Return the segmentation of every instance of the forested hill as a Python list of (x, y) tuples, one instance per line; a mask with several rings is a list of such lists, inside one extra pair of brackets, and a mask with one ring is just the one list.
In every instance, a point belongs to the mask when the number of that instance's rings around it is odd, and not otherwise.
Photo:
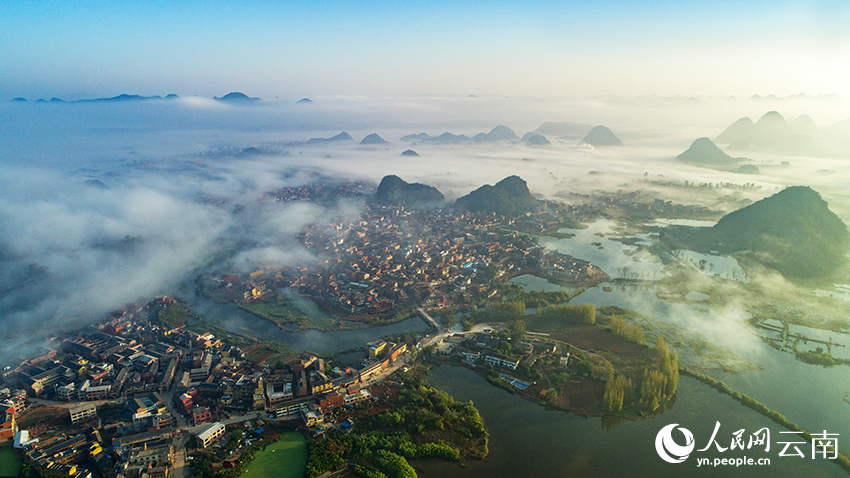
[(515, 216), (533, 211), (539, 207), (541, 202), (533, 197), (528, 190), (527, 183), (516, 175), (505, 178), (494, 185), (485, 185), (456, 200), (456, 207), (475, 212), (494, 212), (501, 215), (510, 216)]
[(789, 277), (821, 277), (829, 275), (847, 262), (847, 256), (850, 251), (850, 234), (844, 222), (830, 210), (826, 201), (822, 199), (819, 193), (804, 185), (787, 188), (778, 193), (725, 216), (712, 228), (707, 230), (703, 239), (709, 240), (711, 247), (726, 253), (747, 251), (758, 261)]

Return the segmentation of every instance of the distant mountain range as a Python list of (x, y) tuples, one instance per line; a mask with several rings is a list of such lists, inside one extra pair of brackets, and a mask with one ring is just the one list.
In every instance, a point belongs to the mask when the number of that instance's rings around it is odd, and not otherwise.
[(601, 146), (622, 146), (622, 142), (607, 126), (599, 125), (592, 128), (585, 136), (582, 140), (582, 144), (588, 144), (596, 147)]
[(755, 123), (748, 117), (741, 118), (725, 129), (715, 140), (719, 143), (728, 144), (730, 148), (740, 150), (748, 150), (754, 147), (761, 149), (774, 150), (781, 152), (801, 153), (818, 151), (819, 147), (816, 140), (819, 133), (814, 121), (807, 115), (801, 115), (789, 123), (778, 111), (769, 111)]
[(385, 144), (388, 142), (375, 133), (371, 133), (365, 137), (360, 143), (362, 145)]
[(410, 134), (402, 137), (400, 141), (421, 142), (425, 142), (445, 144), (456, 144), (467, 143), (471, 141), (471, 138), (463, 134), (457, 135), (447, 132), (444, 133), (438, 136), (431, 136), (423, 132), (418, 134)]
[(230, 103), (251, 103), (255, 102), (260, 101), (260, 98), (250, 97), (240, 92), (231, 92), (222, 97), (214, 97), (213, 99), (221, 102)]
[(506, 178), (493, 185), (484, 185), (465, 196), (458, 198), (455, 203), (455, 207), (475, 212), (494, 213), (507, 216), (515, 216), (536, 210), (542, 203), (531, 195), (526, 182), (518, 176), (513, 175)]
[(376, 191), (375, 198), (376, 202), (389, 205), (406, 206), (413, 208), (430, 208), (442, 206), (445, 202), (445, 197), (440, 191), (431, 186), (418, 183), (408, 183), (397, 176), (393, 175), (388, 175), (383, 178)]
[(696, 235), (696, 243), (703, 248), (715, 250), (725, 253), (740, 253), (778, 271), (786, 276), (803, 278), (824, 277), (846, 266), (850, 249), (850, 234), (844, 222), (830, 210), (826, 201), (822, 199), (819, 193), (806, 186), (795, 186), (724, 216), (714, 227), (706, 229)]
[[(40, 99), (34, 102), (41, 103), (47, 102), (54, 103), (90, 103), (113, 102), (133, 102), (159, 100), (170, 100), (180, 98), (175, 94), (169, 94), (164, 97), (160, 96), (146, 96), (126, 94), (122, 94), (117, 96), (112, 97), (67, 101), (54, 97), (49, 100)], [(260, 98), (250, 97), (240, 92), (232, 92), (220, 97), (213, 97), (214, 100), (226, 103), (251, 103), (260, 101)], [(11, 101), (20, 102), (29, 102), (24, 98), (16, 98)]]
[(528, 132), (522, 137), (521, 141), (525, 142), (529, 146), (543, 146), (551, 144), (549, 140), (544, 136), (540, 134), (532, 132)]
[[(171, 100), (180, 98), (175, 94), (169, 94), (164, 97), (160, 96), (144, 96), (136, 95), (122, 94), (117, 96), (105, 98), (88, 99), (71, 101), (67, 101), (54, 97), (49, 100), (41, 99), (34, 101), (36, 103), (93, 103), (116, 102), (134, 102), (154, 100)], [(11, 101), (25, 103), (29, 101), (24, 98), (16, 98)]]
[(512, 129), (503, 125), (498, 125), (489, 132), (487, 133), (480, 133), (472, 137), (472, 140), (478, 142), (487, 142), (489, 143), (503, 141), (516, 141), (520, 139)]
[(746, 158), (734, 158), (721, 150), (707, 137), (696, 139), (687, 150), (677, 156), (676, 159), (686, 162), (707, 166), (720, 166), (729, 165), (741, 161), (746, 160)]
[(446, 132), (438, 136), (431, 136), (425, 133), (411, 134), (402, 137), (400, 141), (423, 142), (443, 144), (458, 144), (476, 142), (485, 142), (490, 143), (504, 141), (517, 141), (520, 139), (512, 129), (500, 124), (487, 133), (481, 133), (477, 134), (471, 138), (465, 135), (456, 135), (449, 132)]
[(346, 132), (344, 131), (334, 136), (329, 138), (312, 138), (307, 141), (307, 144), (319, 144), (332, 142), (347, 141), (353, 141), (353, 138)]

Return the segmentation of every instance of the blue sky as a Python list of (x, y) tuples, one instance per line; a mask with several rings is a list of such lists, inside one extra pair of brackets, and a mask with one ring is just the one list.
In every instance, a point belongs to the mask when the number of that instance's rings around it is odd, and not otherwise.
[(124, 93), (217, 96), (236, 90), (267, 98), (335, 95), (402, 96), (424, 94), (465, 94), (546, 97), (613, 95), (665, 95), (838, 94), (850, 98), (850, 35), (845, 26), (850, 20), (848, 2), (489, 2), (324, 2), (319, 5), (285, 2), (170, 2), (0, 1), (0, 97), (103, 96)]

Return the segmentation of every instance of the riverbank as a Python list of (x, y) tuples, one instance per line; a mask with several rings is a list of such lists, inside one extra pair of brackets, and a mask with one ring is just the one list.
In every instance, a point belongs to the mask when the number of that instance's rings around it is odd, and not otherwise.
[[(686, 368), (679, 371), (683, 375), (691, 377), (713, 388), (719, 392), (728, 395), (743, 405), (764, 416), (775, 423), (784, 427), (793, 432), (800, 432), (800, 436), (811, 443), (814, 438), (811, 433), (789, 420), (783, 415), (771, 409), (745, 394), (739, 392), (732, 389), (724, 382), (713, 378), (707, 375), (690, 371)], [(838, 456), (834, 461), (839, 466), (850, 474), (850, 455), (839, 451)]]
[[(803, 476), (846, 477), (845, 471), (824, 460), (777, 458), (778, 450), (772, 445), (769, 453), (754, 446), (752, 450), (721, 453), (713, 449), (700, 453), (698, 457), (707, 459), (736, 457), (770, 458), (773, 462), (771, 467), (725, 467), (721, 469), (710, 467), (697, 467), (693, 455), (683, 464), (667, 464), (659, 458), (654, 445), (659, 428), (671, 423), (678, 423), (692, 432), (700, 448), (709, 440), (718, 419), (723, 425), (724, 446), (728, 447), (732, 431), (743, 428), (750, 432), (768, 427), (772, 437), (777, 437), (781, 427), (690, 377), (682, 377), (675, 402), (667, 405), (663, 412), (647, 419), (627, 420), (615, 416), (589, 417), (551, 411), (491, 385), (473, 371), (462, 367), (441, 366), (433, 369), (428, 378), (431, 385), (450, 394), (460, 401), (473, 401), (478, 409), (490, 435), (490, 453), (484, 460), (466, 461), (463, 466), (453, 462), (425, 460), (411, 462), (420, 477), (485, 478), (512, 476), (527, 478), (575, 477), (590, 478), (631, 477), (678, 478), (682, 476), (713, 478), (720, 476), (748, 478), (760, 475), (782, 478), (799, 478)], [(624, 450), (628, 450), (628, 458), (624, 458)]]
[(311, 478), (350, 466), (363, 473), (382, 473), (388, 476), (417, 476), (408, 460), (431, 457), (454, 462), (483, 459), (489, 452), (489, 435), (477, 410), (471, 402), (465, 403), (457, 401), (447, 394), (428, 386), (417, 372), (399, 375), (400, 380), (382, 386), (376, 400), (357, 405), (354, 409), (343, 409), (337, 419), (348, 423), (347, 432), (337, 428), (329, 429), (321, 436), (308, 441), (309, 451), (306, 475)]

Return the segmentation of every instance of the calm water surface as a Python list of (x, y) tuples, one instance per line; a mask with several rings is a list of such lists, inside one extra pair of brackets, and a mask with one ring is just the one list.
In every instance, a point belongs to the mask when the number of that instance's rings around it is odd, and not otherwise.
[[(429, 383), (462, 401), (472, 400), (480, 412), (490, 435), (490, 453), (484, 461), (468, 461), (466, 469), (456, 464), (424, 459), (413, 463), (421, 477), (493, 478), (498, 477), (548, 478), (557, 477), (670, 477), (690, 476), (793, 477), (848, 476), (839, 467), (821, 458), (812, 461), (809, 448), (801, 445), (801, 449), (809, 454), (806, 459), (777, 456), (783, 445), (777, 445), (777, 441), (787, 441), (777, 433), (782, 429), (767, 419), (697, 381), (685, 377), (681, 379), (677, 398), (671, 409), (654, 417), (636, 421), (619, 421), (597, 418), (584, 418), (562, 412), (547, 411), (542, 407), (490, 385), (482, 378), (468, 369), (443, 365), (435, 368), (429, 376)], [(654, 444), (656, 433), (665, 425), (676, 423), (694, 433), (697, 451), (707, 444), (717, 421), (722, 422), (717, 441), (728, 448), (734, 431), (745, 428), (745, 437), (766, 426), (770, 431), (771, 447), (769, 452), (753, 449), (709, 453), (696, 451), (682, 464), (668, 464), (658, 457)], [(711, 468), (697, 467), (696, 458), (739, 458), (744, 457), (771, 459), (771, 466), (754, 466)], [(673, 436), (681, 441), (678, 433)]]

